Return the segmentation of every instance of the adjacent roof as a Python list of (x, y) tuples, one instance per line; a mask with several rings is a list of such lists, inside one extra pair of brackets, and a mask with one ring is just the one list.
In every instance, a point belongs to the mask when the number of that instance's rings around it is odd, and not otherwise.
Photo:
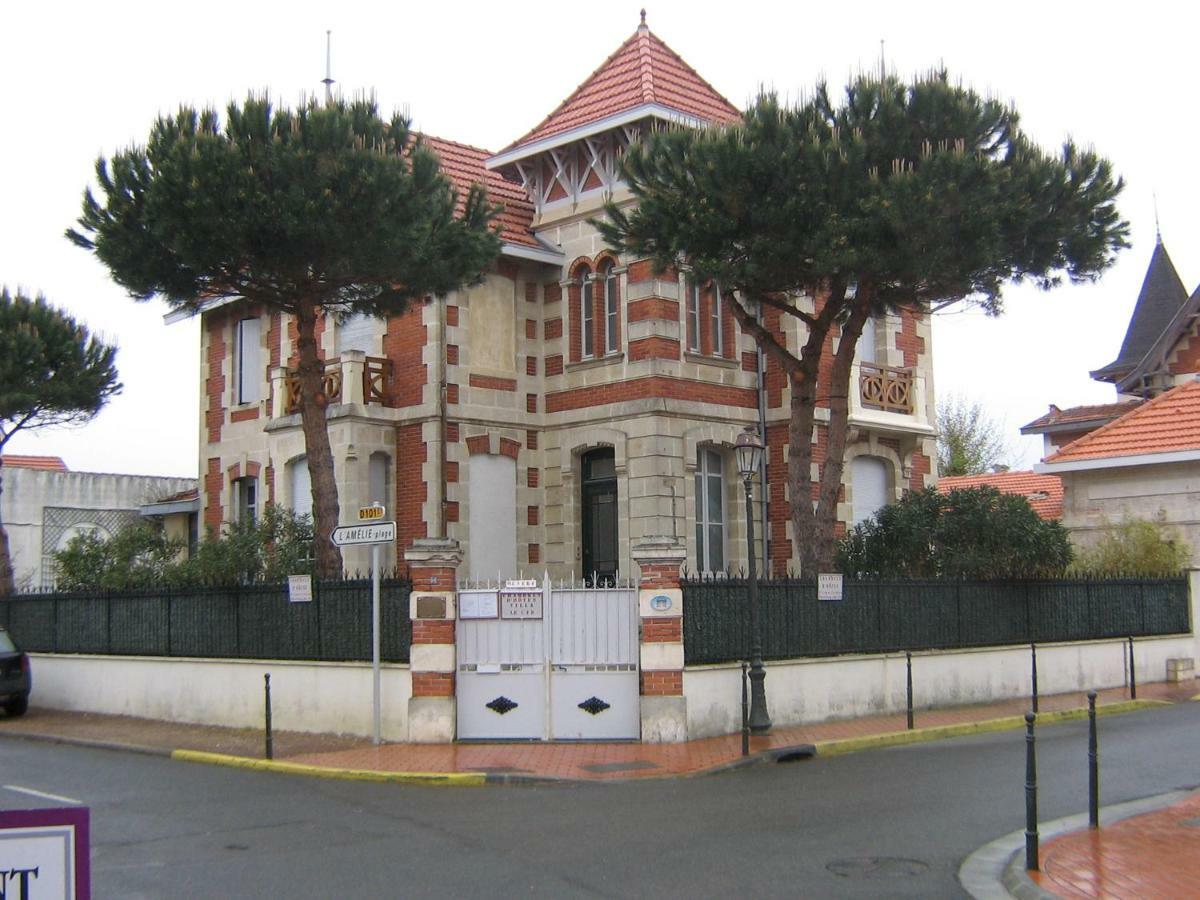
[(1038, 474), (1027, 471), (944, 477), (939, 479), (936, 489), (943, 494), (952, 490), (985, 486), (994, 487), (1002, 493), (1024, 496), (1038, 515), (1044, 520), (1057, 520), (1062, 518), (1064, 492), (1061, 479), (1056, 475)]
[(1062, 409), (1051, 403), (1047, 413), (1020, 428), (1021, 434), (1033, 434), (1075, 431), (1090, 427), (1098, 427), (1130, 411), (1144, 401), (1138, 399), (1129, 400), (1106, 404), (1078, 406)]
[(1117, 358), (1107, 365), (1090, 373), (1093, 379), (1109, 382), (1120, 382), (1139, 368), (1176, 322), (1178, 315), (1190, 298), (1161, 240), (1155, 246), (1124, 340)]
[(1095, 461), (1107, 461), (1107, 465), (1132, 465), (1193, 459), (1200, 459), (1200, 381), (1194, 380), (1178, 386), (1136, 407), (1130, 412), (1071, 443), (1046, 459), (1038, 471), (1049, 472), (1079, 468), (1096, 468)]
[(60, 457), (21, 455), (5, 455), (0, 458), (4, 467), (23, 468), (65, 472), (69, 470)]
[(429, 135), (422, 135), (423, 142), (437, 154), (443, 171), (454, 184), (459, 196), (459, 206), (456, 211), (461, 213), (471, 184), (478, 183), (486, 187), (490, 200), (503, 204), (504, 210), (498, 217), (501, 238), (504, 242), (542, 250), (547, 249), (531, 232), (533, 208), (524, 190), (520, 185), (505, 181), (498, 173), (488, 171), (483, 164), (490, 155), (490, 151)]
[(552, 112), (527, 134), (510, 144), (500, 155), (506, 155), (515, 148), (543, 141), (643, 107), (660, 107), (704, 122), (731, 123), (740, 120), (740, 111), (718, 92), (664, 42), (648, 29), (643, 16), (640, 27)]
[(162, 516), (179, 513), (187, 513), (198, 512), (200, 508), (199, 492), (198, 488), (191, 488), (180, 492), (160, 500), (144, 504), (139, 507), (139, 511), (142, 516)]

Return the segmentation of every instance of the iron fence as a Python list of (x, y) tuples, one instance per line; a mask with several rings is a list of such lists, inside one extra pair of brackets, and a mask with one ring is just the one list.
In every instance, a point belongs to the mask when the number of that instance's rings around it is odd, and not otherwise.
[[(319, 661), (369, 661), (372, 657), (372, 608), (370, 579), (314, 583), (312, 602), (289, 603), (287, 586), (256, 584), (226, 587), (84, 593), (44, 593), (14, 596), (0, 602), (0, 621), (24, 649), (32, 652), (151, 656)], [(410, 581), (389, 578), (381, 583), (381, 660), (388, 662), (408, 662), (411, 639), (409, 605)]]
[[(1162, 578), (1080, 579), (999, 582), (962, 582), (938, 580), (882, 581), (845, 579), (842, 600), (819, 601), (814, 581), (788, 579), (759, 581), (764, 659), (780, 659), (913, 650), (949, 649), (1188, 633), (1191, 627), (1188, 579), (1182, 575)], [(747, 578), (725, 577), (684, 579), (684, 657), (689, 664), (729, 662), (747, 658), (751, 648)]]

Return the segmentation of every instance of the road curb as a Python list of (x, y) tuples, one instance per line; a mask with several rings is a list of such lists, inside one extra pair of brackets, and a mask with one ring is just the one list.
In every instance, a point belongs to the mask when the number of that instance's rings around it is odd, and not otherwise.
[(356, 769), (344, 769), (246, 757), (200, 751), (174, 750), (170, 755), (172, 759), (188, 762), (331, 779), (375, 782), (466, 787), (487, 784), (487, 774), (482, 772), (430, 773), (426, 772), (392, 772)]
[[(994, 719), (924, 728), (859, 737), (815, 742), (817, 756), (830, 756), (881, 748), (932, 741), (946, 738), (1011, 730), (1025, 727), (1024, 716), (1011, 716)], [(1129, 700), (1097, 707), (1097, 716), (1115, 715), (1149, 708), (1172, 705), (1169, 701), (1153, 700)], [(1049, 724), (1086, 718), (1088, 711), (1086, 707), (1038, 713), (1037, 724)]]
[(13, 738), (45, 743), (49, 743), (93, 749), (136, 753), (146, 755), (169, 757), (175, 751), (165, 748), (103, 740), (51, 734), (10, 731), (4, 730), (0, 735)]

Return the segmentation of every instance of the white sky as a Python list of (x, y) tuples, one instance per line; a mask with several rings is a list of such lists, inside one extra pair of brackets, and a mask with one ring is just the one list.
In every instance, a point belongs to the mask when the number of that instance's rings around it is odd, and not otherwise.
[[(8, 3), (0, 15), (4, 43), (0, 109), (0, 284), (37, 291), (119, 345), (118, 365), (125, 390), (87, 427), (17, 435), (6, 452), (61, 455), (72, 470), (196, 475), (201, 361), (196, 323), (162, 324), (163, 303), (136, 304), (108, 280), (105, 268), (61, 237), (74, 220), (96, 156), (145, 139), (156, 115), (184, 103), (221, 105), (264, 87), (286, 105), (322, 88), (326, 28), (333, 30), (333, 75), (345, 93), (374, 90), (385, 113), (405, 107), (426, 132), (498, 151), (540, 121), (637, 27), (640, 3), (493, 2), (420, 4), (272, 2), (116, 3)], [(905, 77), (941, 63), (966, 84), (1015, 102), (1027, 131), (1044, 146), (1056, 147), (1069, 134), (1110, 158), (1127, 182), (1120, 209), (1132, 225), (1132, 245), (1098, 284), (1043, 292), (1010, 288), (1005, 316), (993, 321), (971, 312), (939, 316), (933, 329), (937, 393), (957, 392), (982, 402), (1002, 421), (1025, 466), (1040, 458), (1040, 439), (1018, 437), (1016, 430), (1055, 403), (1062, 407), (1114, 400), (1113, 387), (1089, 381), (1087, 373), (1115, 358), (1155, 240), (1155, 192), (1163, 238), (1189, 292), (1200, 274), (1200, 194), (1194, 171), (1200, 124), (1194, 105), (1193, 26), (1187, 4), (1075, 2), (818, 4), (660, 0), (648, 4), (648, 25), (736, 105), (744, 107), (762, 83), (794, 98), (824, 75), (837, 87), (862, 66), (875, 67), (884, 39), (888, 65)]]

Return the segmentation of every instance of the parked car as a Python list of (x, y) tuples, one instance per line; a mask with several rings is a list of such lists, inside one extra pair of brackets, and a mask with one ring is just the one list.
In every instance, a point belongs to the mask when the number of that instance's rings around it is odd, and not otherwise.
[(6, 629), (0, 626), (0, 705), (11, 718), (26, 713), (31, 685), (30, 665), (28, 657), (15, 643)]

